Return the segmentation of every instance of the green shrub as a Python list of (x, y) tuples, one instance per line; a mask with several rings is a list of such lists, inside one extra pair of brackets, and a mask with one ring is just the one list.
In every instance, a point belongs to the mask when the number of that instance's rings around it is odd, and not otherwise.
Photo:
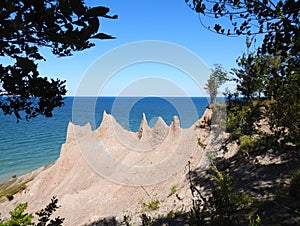
[(170, 192), (168, 196), (170, 196), (176, 193), (178, 189), (178, 184), (173, 184), (170, 188)]
[(213, 167), (211, 177), (213, 181), (213, 186), (211, 190), (211, 194), (207, 201), (202, 195), (199, 190), (194, 186), (190, 180), (191, 185), (191, 189), (193, 196), (198, 198), (192, 199), (192, 207), (189, 213), (189, 221), (190, 225), (211, 225), (220, 226), (218, 225), (227, 226), (238, 225), (238, 219), (236, 215), (238, 211), (243, 209), (249, 205), (251, 201), (248, 195), (240, 193), (234, 191), (234, 181), (228, 170), (220, 172), (217, 168)]
[(160, 201), (158, 199), (155, 199), (148, 201), (149, 202), (143, 201), (143, 205), (147, 210), (154, 211), (158, 209), (159, 209)]
[(27, 207), (27, 203), (22, 203), (24, 204), (19, 204), (14, 210), (10, 212), (10, 220), (3, 222), (5, 221), (1, 221), (0, 224), (0, 226), (16, 226), (23, 225), (21, 226), (33, 225), (32, 221), (33, 217), (33, 215), (31, 214), (24, 213)]
[(233, 178), (230, 174), (228, 169), (224, 172), (220, 172), (217, 168), (213, 168), (213, 173), (212, 177), (214, 184), (212, 191), (212, 196), (209, 200), (212, 206), (213, 213), (211, 219), (212, 225), (232, 225), (237, 224), (238, 220), (235, 216), (235, 213), (239, 210), (243, 209), (252, 201), (248, 195), (240, 193), (234, 191), (234, 183)]
[(10, 219), (6, 221), (0, 221), (0, 226), (25, 226), (29, 225), (40, 226), (61, 226), (64, 220), (64, 218), (57, 217), (53, 220), (54, 219), (50, 219), (51, 215), (60, 207), (57, 204), (58, 201), (56, 197), (53, 197), (48, 205), (43, 209), (35, 214), (39, 217), (37, 225), (33, 223), (32, 220), (34, 218), (32, 214), (24, 213), (24, 212), (27, 208), (27, 203), (19, 204), (14, 210), (10, 212)]
[(256, 215), (256, 218), (252, 217), (254, 216), (249, 216), (249, 226), (259, 226), (261, 221), (261, 219), (259, 215)]
[(244, 135), (240, 137), (239, 136), (240, 147), (242, 150), (249, 151), (254, 148), (254, 142), (250, 135)]
[(228, 102), (227, 111), (227, 132), (231, 133), (231, 138), (236, 139), (240, 137), (238, 136), (245, 135), (250, 135), (256, 133), (255, 122), (257, 122), (261, 119), (262, 115), (261, 108), (261, 104), (259, 103), (255, 103), (251, 101), (241, 100), (236, 100), (234, 101), (230, 101)]

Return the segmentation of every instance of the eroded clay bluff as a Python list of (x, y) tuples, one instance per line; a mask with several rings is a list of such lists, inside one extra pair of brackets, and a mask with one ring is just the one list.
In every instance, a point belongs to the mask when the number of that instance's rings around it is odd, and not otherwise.
[[(18, 203), (28, 202), (28, 211), (33, 213), (45, 207), (53, 196), (57, 197), (61, 206), (54, 216), (60, 216), (65, 218), (64, 225), (85, 225), (103, 218), (113, 216), (120, 220), (125, 215), (138, 216), (145, 210), (142, 203), (154, 199), (159, 200), (161, 206), (158, 210), (150, 213), (155, 215), (164, 214), (171, 210), (179, 209), (183, 206), (189, 207), (191, 200), (191, 194), (187, 177), (187, 164), (190, 160), (192, 167), (206, 167), (208, 163), (203, 146), (199, 145), (199, 141), (208, 147), (212, 141), (209, 128), (213, 111), (207, 107), (202, 117), (189, 128), (184, 129), (180, 127), (180, 122), (177, 116), (174, 116), (173, 122), (168, 126), (160, 117), (154, 127), (150, 129), (145, 115), (142, 116), (139, 132), (130, 132), (121, 127), (112, 116), (104, 112), (102, 124), (92, 132), (90, 125), (80, 126), (69, 123), (66, 141), (62, 146), (60, 156), (54, 163), (40, 171), (35, 178), (26, 185), (26, 189), (19, 193), (15, 194), (13, 200), (0, 203), (1, 217), (5, 218), (8, 214)], [(173, 184), (177, 186), (176, 196), (169, 193)]]

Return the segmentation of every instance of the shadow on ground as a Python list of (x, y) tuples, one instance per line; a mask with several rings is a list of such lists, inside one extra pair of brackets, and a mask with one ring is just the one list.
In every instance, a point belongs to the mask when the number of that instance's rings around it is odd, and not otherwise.
[[(292, 176), (295, 171), (300, 168), (300, 154), (297, 147), (289, 146), (277, 146), (272, 148), (264, 149), (264, 147), (260, 147), (255, 151), (250, 152), (240, 151), (230, 159), (224, 159), (222, 156), (216, 160), (216, 166), (221, 172), (228, 168), (235, 181), (235, 188), (237, 192), (241, 192), (249, 195), (253, 202), (249, 208), (238, 213), (239, 225), (249, 225), (248, 215), (256, 216), (259, 215), (261, 219), (261, 225), (283, 226), (300, 225), (300, 189), (291, 193), (290, 185)], [(153, 219), (144, 214), (140, 216), (142, 223), (139, 225), (164, 225), (175, 226), (188, 225), (188, 213), (184, 212), (170, 217), (161, 217)], [(191, 178), (195, 186), (199, 187), (203, 191), (211, 189), (212, 185), (211, 174), (210, 170), (202, 171), (204, 170), (199, 168), (190, 172)], [(118, 222), (115, 217), (103, 219), (92, 223), (87, 226), (98, 226), (136, 225), (124, 222)]]

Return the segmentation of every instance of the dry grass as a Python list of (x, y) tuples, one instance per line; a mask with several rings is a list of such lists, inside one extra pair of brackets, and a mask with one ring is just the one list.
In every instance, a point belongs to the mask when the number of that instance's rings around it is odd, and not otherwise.
[(0, 203), (6, 201), (8, 198), (8, 200), (12, 200), (14, 195), (26, 189), (26, 184), (32, 180), (34, 178), (32, 177), (24, 179), (20, 179), (16, 177), (14, 177), (8, 181), (5, 182), (0, 184)]

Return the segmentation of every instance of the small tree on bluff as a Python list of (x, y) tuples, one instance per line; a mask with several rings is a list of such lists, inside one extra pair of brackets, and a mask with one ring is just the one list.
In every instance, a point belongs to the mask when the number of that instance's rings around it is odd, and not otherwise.
[(208, 92), (210, 96), (210, 103), (214, 103), (216, 100), (216, 95), (217, 97), (219, 87), (227, 81), (227, 74), (224, 70), (220, 64), (215, 64), (214, 67), (216, 68), (212, 69), (212, 73), (210, 74), (209, 78), (206, 83), (204, 89), (206, 89)]

